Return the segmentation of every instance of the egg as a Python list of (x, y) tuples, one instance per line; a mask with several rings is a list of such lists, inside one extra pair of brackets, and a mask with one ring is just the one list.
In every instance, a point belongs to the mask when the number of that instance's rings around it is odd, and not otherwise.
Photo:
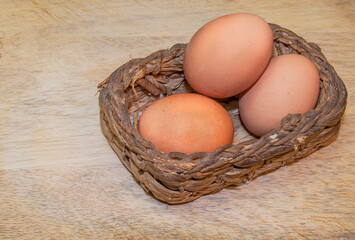
[(315, 107), (318, 98), (320, 85), (320, 80), (318, 71), (312, 61), (301, 55), (291, 54), (274, 57), (271, 60), (265, 71), (257, 82), (250, 88), (240, 96), (239, 103), (239, 111), (242, 122), (249, 131), (258, 136), (262, 136), (270, 130), (280, 126), (281, 120), (289, 114), (304, 113)]
[(225, 144), (231, 144), (233, 140), (233, 123), (228, 113), (219, 103), (212, 99), (202, 95), (193, 93), (182, 93), (163, 98), (155, 102), (143, 111), (138, 123), (139, 131), (143, 138), (152, 142), (161, 151), (165, 153), (176, 152), (181, 152), (186, 154), (190, 154), (198, 152), (210, 152)]
[(187, 46), (184, 57), (183, 66), (185, 77), (192, 88), (198, 92), (211, 97), (218, 98), (224, 98), (233, 96), (245, 90), (253, 84), (260, 76), (264, 70), (271, 56), (273, 48), (273, 37), (271, 29), (267, 22), (259, 16), (247, 13), (236, 13), (220, 17), (207, 23), (194, 34)]

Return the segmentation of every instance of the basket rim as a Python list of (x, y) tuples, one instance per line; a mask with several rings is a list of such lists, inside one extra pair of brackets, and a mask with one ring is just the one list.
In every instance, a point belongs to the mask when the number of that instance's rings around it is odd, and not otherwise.
[[(338, 101), (338, 105), (343, 105), (344, 111), (346, 106), (347, 93), (346, 88), (340, 77), (336, 74), (338, 77), (340, 83), (342, 84), (343, 88), (339, 88), (339, 94), (340, 96), (343, 95), (343, 101)], [(275, 135), (280, 130), (280, 126), (279, 128), (275, 128), (271, 130), (267, 133), (260, 137), (260, 138), (247, 141), (248, 142), (252, 142), (256, 143), (262, 139), (267, 137), (274, 141)], [(291, 117), (289, 116), (294, 116), (298, 115), (302, 117), (312, 115), (318, 115), (321, 113), (314, 111), (319, 107), (319, 103), (317, 103), (316, 107), (307, 112), (303, 114), (289, 114), (282, 119), (282, 121), (286, 121)], [(317, 49), (321, 53), (320, 49), (317, 44), (307, 42), (301, 37), (300, 37), (290, 30), (285, 29), (294, 35), (295, 35), (304, 41), (303, 43), (310, 49)], [(171, 49), (167, 50), (163, 50), (157, 51), (147, 56), (147, 58), (154, 58), (158, 54), (162, 52), (171, 50), (182, 45), (188, 45), (186, 44), (175, 44)], [(100, 83), (98, 85), (99, 93), (103, 90), (112, 77), (112, 74)], [(236, 144), (227, 144), (222, 146), (214, 151), (212, 152), (220, 152), (222, 148), (226, 150), (231, 147), (232, 145), (236, 146), (244, 142), (240, 142)], [(330, 65), (323, 54), (320, 54), (313, 57), (321, 59), (325, 62), (328, 63), (332, 70), (335, 72), (334, 68)], [(132, 61), (138, 63), (137, 60), (141, 60), (141, 57), (137, 59), (133, 59), (128, 62), (119, 68), (125, 67), (125, 65), (132, 62)], [(171, 152), (170, 157), (172, 158), (182, 154), (172, 153)], [(269, 23), (273, 29), (280, 26), (272, 23)], [(189, 156), (193, 156), (197, 154), (195, 153), (187, 155), (182, 153), (184, 155)], [(284, 32), (282, 28), (277, 31)], [(342, 89), (345, 94), (340, 93)], [(169, 154), (163, 153), (164, 155), (169, 156)], [(311, 60), (315, 63), (314, 59), (309, 59)], [(330, 98), (327, 102), (331, 102)], [(134, 69), (134, 64), (131, 69)], [(126, 89), (129, 86), (125, 86)], [(310, 57), (305, 56), (308, 58)], [(160, 152), (159, 150), (156, 151)]]

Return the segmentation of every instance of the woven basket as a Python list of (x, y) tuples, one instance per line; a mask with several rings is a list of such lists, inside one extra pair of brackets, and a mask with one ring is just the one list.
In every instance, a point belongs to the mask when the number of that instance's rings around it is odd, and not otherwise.
[(317, 45), (313, 43), (309, 43), (291, 31), (274, 24), (270, 24), (274, 37), (274, 55), (279, 55), (292, 53), (301, 54), (312, 60), (319, 71), (321, 80), (319, 97), (316, 108), (304, 114), (290, 114), (283, 119), (279, 128), (272, 130), (260, 138), (256, 138), (248, 133), (240, 123), (237, 105), (238, 97), (218, 100), (228, 111), (233, 120), (235, 131), (235, 139), (232, 145), (225, 145), (212, 152), (204, 152), (188, 155), (181, 153), (163, 154), (150, 142), (142, 138), (138, 131), (138, 119), (141, 112), (151, 104), (160, 98), (173, 94), (193, 91), (184, 78), (182, 65), (186, 44), (176, 44), (171, 49), (158, 51), (145, 58), (133, 59), (116, 70), (98, 86), (100, 93), (99, 99), (101, 127), (103, 133), (123, 164), (145, 190), (161, 201), (171, 204), (178, 204), (192, 201), (204, 195), (215, 193), (228, 186), (239, 185), (252, 180), (261, 175), (279, 168), (296, 160), (304, 157), (335, 140), (340, 126), (340, 120), (345, 110), (347, 95), (346, 88), (334, 69), (328, 62)]

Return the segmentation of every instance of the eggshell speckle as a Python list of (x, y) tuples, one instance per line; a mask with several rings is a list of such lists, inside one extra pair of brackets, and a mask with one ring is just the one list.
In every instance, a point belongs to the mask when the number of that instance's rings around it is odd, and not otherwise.
[(237, 13), (220, 17), (208, 23), (196, 32), (189, 42), (185, 53), (183, 66), (186, 79), (193, 89), (200, 93), (211, 97), (220, 98), (224, 98), (233, 96), (245, 90), (253, 84), (260, 76), (264, 70), (271, 56), (273, 45), (273, 37), (271, 29), (267, 22), (259, 16), (247, 13)]
[(175, 152), (181, 152), (187, 154), (198, 152), (210, 152), (223, 145), (232, 143), (234, 134), (232, 121), (228, 113), (219, 103), (214, 100), (202, 95), (190, 93), (186, 93), (169, 96), (159, 100), (148, 107), (142, 114), (139, 120), (139, 130), (142, 137), (154, 143), (159, 150), (166, 153)]
[(262, 136), (270, 130), (279, 126), (282, 119), (289, 114), (304, 113), (314, 108), (318, 98), (320, 85), (320, 81), (318, 71), (312, 61), (302, 55), (292, 54), (278, 56), (272, 59), (260, 79), (249, 89), (240, 96), (239, 105), (239, 110), (242, 122), (251, 132), (258, 136)]

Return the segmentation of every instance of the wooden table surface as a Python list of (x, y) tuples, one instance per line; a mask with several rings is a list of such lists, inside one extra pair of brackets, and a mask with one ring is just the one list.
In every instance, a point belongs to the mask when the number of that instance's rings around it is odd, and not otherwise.
[[(354, 75), (355, 63), (355, 2), (350, 0), (252, 1), (183, 1), (179, 0), (159, 1), (109, 1), (0, 0), (0, 239), (284, 239), (355, 239), (355, 109), (354, 105), (355, 87)], [(236, 189), (228, 189), (184, 205), (172, 206), (159, 202), (145, 193), (123, 166), (107, 143), (101, 132), (99, 124), (99, 109), (95, 86), (119, 66), (132, 58), (143, 57), (154, 51), (168, 48), (178, 42), (187, 42), (196, 30), (208, 21), (222, 15), (235, 12), (248, 12), (260, 15), (267, 20), (292, 30), (309, 41), (317, 43), (345, 83), (349, 94), (348, 103), (338, 138), (333, 144), (296, 163), (264, 176)]]

